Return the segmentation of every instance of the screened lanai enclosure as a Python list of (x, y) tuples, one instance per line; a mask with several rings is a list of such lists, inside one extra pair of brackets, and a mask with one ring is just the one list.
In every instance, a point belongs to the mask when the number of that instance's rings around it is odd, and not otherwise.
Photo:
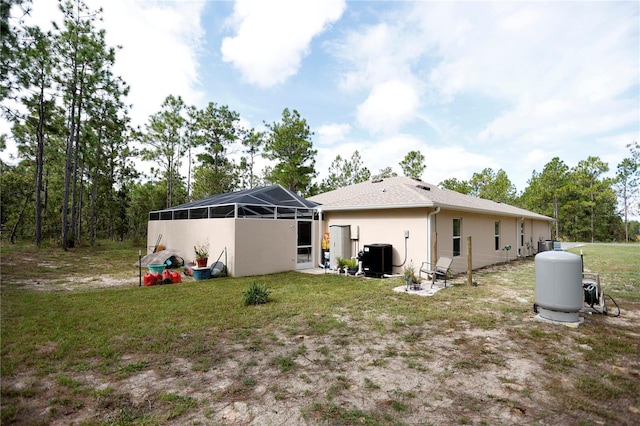
[(225, 262), (230, 275), (239, 277), (310, 268), (314, 266), (314, 237), (317, 233), (318, 225), (316, 208), (318, 204), (307, 200), (279, 185), (273, 185), (221, 194), (162, 210), (150, 212), (148, 226), (148, 245), (150, 253), (159, 238), (164, 247), (176, 251), (187, 263), (195, 258), (194, 246), (203, 245), (208, 248), (209, 265), (218, 260)]

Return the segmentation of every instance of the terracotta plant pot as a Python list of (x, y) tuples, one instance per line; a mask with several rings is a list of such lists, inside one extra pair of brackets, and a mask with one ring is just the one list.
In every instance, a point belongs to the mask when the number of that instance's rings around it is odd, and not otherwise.
[(199, 268), (206, 267), (208, 262), (208, 258), (198, 258), (197, 260), (196, 258), (197, 265)]

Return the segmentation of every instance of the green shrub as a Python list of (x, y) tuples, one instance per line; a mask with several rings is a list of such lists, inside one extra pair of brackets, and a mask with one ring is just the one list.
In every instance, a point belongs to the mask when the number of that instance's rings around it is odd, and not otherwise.
[(345, 267), (349, 269), (354, 269), (358, 268), (358, 262), (357, 260), (353, 258), (348, 258), (350, 259), (345, 259)]
[(247, 290), (243, 294), (244, 306), (263, 304), (268, 303), (270, 299), (269, 297), (270, 289), (265, 286), (255, 282), (253, 282)]

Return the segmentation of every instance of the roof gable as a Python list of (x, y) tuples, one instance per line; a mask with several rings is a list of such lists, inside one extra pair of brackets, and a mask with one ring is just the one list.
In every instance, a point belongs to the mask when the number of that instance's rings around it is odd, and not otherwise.
[(445, 209), (523, 217), (545, 220), (553, 220), (546, 216), (513, 206), (460, 193), (433, 185), (414, 178), (404, 177), (394, 177), (363, 182), (334, 190), (309, 198), (309, 200), (320, 204), (324, 211), (338, 210), (381, 209), (431, 207), (440, 207)]

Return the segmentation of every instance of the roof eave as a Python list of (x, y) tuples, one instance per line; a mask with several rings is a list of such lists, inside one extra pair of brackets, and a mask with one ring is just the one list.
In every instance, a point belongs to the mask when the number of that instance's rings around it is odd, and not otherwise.
[(439, 207), (451, 210), (485, 214), (489, 214), (505, 216), (523, 218), (521, 217), (532, 219), (554, 221), (554, 219), (543, 215), (533, 214), (528, 214), (525, 212), (507, 212), (503, 211), (480, 208), (468, 207), (453, 205), (439, 203), (438, 205)]
[(320, 205), (316, 207), (318, 210), (325, 211), (342, 211), (365, 210), (380, 210), (397, 209), (420, 208), (427, 208), (436, 207), (434, 203), (430, 202), (431, 203), (417, 203), (405, 204), (383, 205), (352, 206), (328, 206)]
[(398, 204), (394, 205), (379, 205), (357, 206), (327, 206), (321, 205), (316, 208), (324, 212), (331, 211), (350, 211), (399, 209), (420, 208), (430, 208), (439, 207), (450, 210), (461, 211), (473, 213), (488, 214), (498, 215), (512, 217), (522, 217), (530, 219), (553, 221), (555, 219), (541, 215), (533, 215), (524, 213), (504, 212), (495, 210), (467, 207), (438, 203), (430, 202), (426, 203)]

